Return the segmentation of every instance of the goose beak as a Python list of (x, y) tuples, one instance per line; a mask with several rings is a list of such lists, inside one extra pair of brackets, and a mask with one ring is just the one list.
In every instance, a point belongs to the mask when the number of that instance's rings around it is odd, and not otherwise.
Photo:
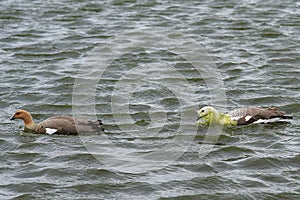
[(16, 119), (15, 118), (14, 116), (10, 118), (11, 121)]
[(199, 121), (201, 118), (201, 116), (198, 116), (196, 120), (197, 121)]

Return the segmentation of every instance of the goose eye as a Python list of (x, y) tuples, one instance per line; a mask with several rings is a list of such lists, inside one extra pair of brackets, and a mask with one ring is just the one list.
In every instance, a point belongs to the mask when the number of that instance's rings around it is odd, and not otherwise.
[(205, 110), (201, 110), (202, 114), (204, 111)]
[(16, 115), (20, 115), (20, 112), (17, 112)]

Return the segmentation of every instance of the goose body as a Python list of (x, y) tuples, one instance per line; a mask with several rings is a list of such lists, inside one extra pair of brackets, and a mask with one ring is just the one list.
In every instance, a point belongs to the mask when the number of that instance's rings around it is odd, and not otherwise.
[(102, 124), (100, 120), (96, 121), (95, 122), (83, 119), (76, 118), (69, 116), (57, 116), (51, 117), (39, 123), (35, 124), (30, 113), (24, 110), (17, 110), (11, 120), (20, 119), (24, 120), (25, 127), (24, 131), (29, 132), (33, 132), (41, 134), (77, 134), (81, 132), (96, 132), (103, 131)]
[(205, 125), (215, 124), (228, 126), (237, 125), (246, 125), (254, 123), (268, 123), (281, 122), (285, 123), (289, 121), (292, 117), (285, 114), (285, 112), (281, 111), (274, 107), (267, 108), (257, 107), (251, 107), (239, 108), (229, 112), (225, 114), (218, 111), (214, 108), (210, 106), (206, 106), (197, 111), (199, 119), (197, 122), (198, 125), (206, 124)]

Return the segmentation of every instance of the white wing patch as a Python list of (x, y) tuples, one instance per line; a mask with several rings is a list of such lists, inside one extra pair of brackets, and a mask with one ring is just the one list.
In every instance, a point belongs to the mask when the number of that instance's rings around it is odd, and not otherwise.
[(46, 133), (50, 135), (55, 134), (53, 133), (57, 132), (57, 129), (45, 128), (46, 129)]
[(248, 122), (252, 117), (253, 116), (249, 116), (249, 115), (245, 117), (245, 120)]
[(231, 120), (236, 121), (237, 121), (242, 117), (231, 117), (230, 116)]
[(260, 119), (254, 122), (256, 124), (262, 124), (275, 123), (279, 122), (280, 123), (289, 123), (290, 121), (291, 120), (277, 118), (274, 118), (270, 119)]

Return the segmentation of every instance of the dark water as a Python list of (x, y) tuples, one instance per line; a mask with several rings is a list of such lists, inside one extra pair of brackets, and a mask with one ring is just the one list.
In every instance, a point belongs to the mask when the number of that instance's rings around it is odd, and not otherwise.
[[(120, 1), (77, 1), (1, 1), (0, 12), (1, 27), (0, 42), (1, 47), (0, 98), (1, 117), (0, 128), (0, 199), (223, 199), (300, 199), (300, 120), (300, 79), (300, 46), (300, 4), (296, 1), (250, 1), (246, 2), (209, 0), (205, 1), (138, 1), (134, 0)], [(208, 139), (206, 129), (195, 127), (195, 108), (210, 104), (229, 109), (248, 105), (277, 106), (294, 117), (292, 124), (270, 125), (258, 125), (239, 128), (225, 129), (214, 139)], [(61, 136), (35, 135), (22, 132), (22, 123), (8, 121), (12, 114), (20, 108), (30, 111), (37, 122), (54, 115), (84, 114), (86, 118), (94, 118), (94, 112), (104, 121), (106, 133), (101, 135)], [(96, 98), (90, 98), (92, 92)], [(223, 98), (227, 100), (225, 106)]]

